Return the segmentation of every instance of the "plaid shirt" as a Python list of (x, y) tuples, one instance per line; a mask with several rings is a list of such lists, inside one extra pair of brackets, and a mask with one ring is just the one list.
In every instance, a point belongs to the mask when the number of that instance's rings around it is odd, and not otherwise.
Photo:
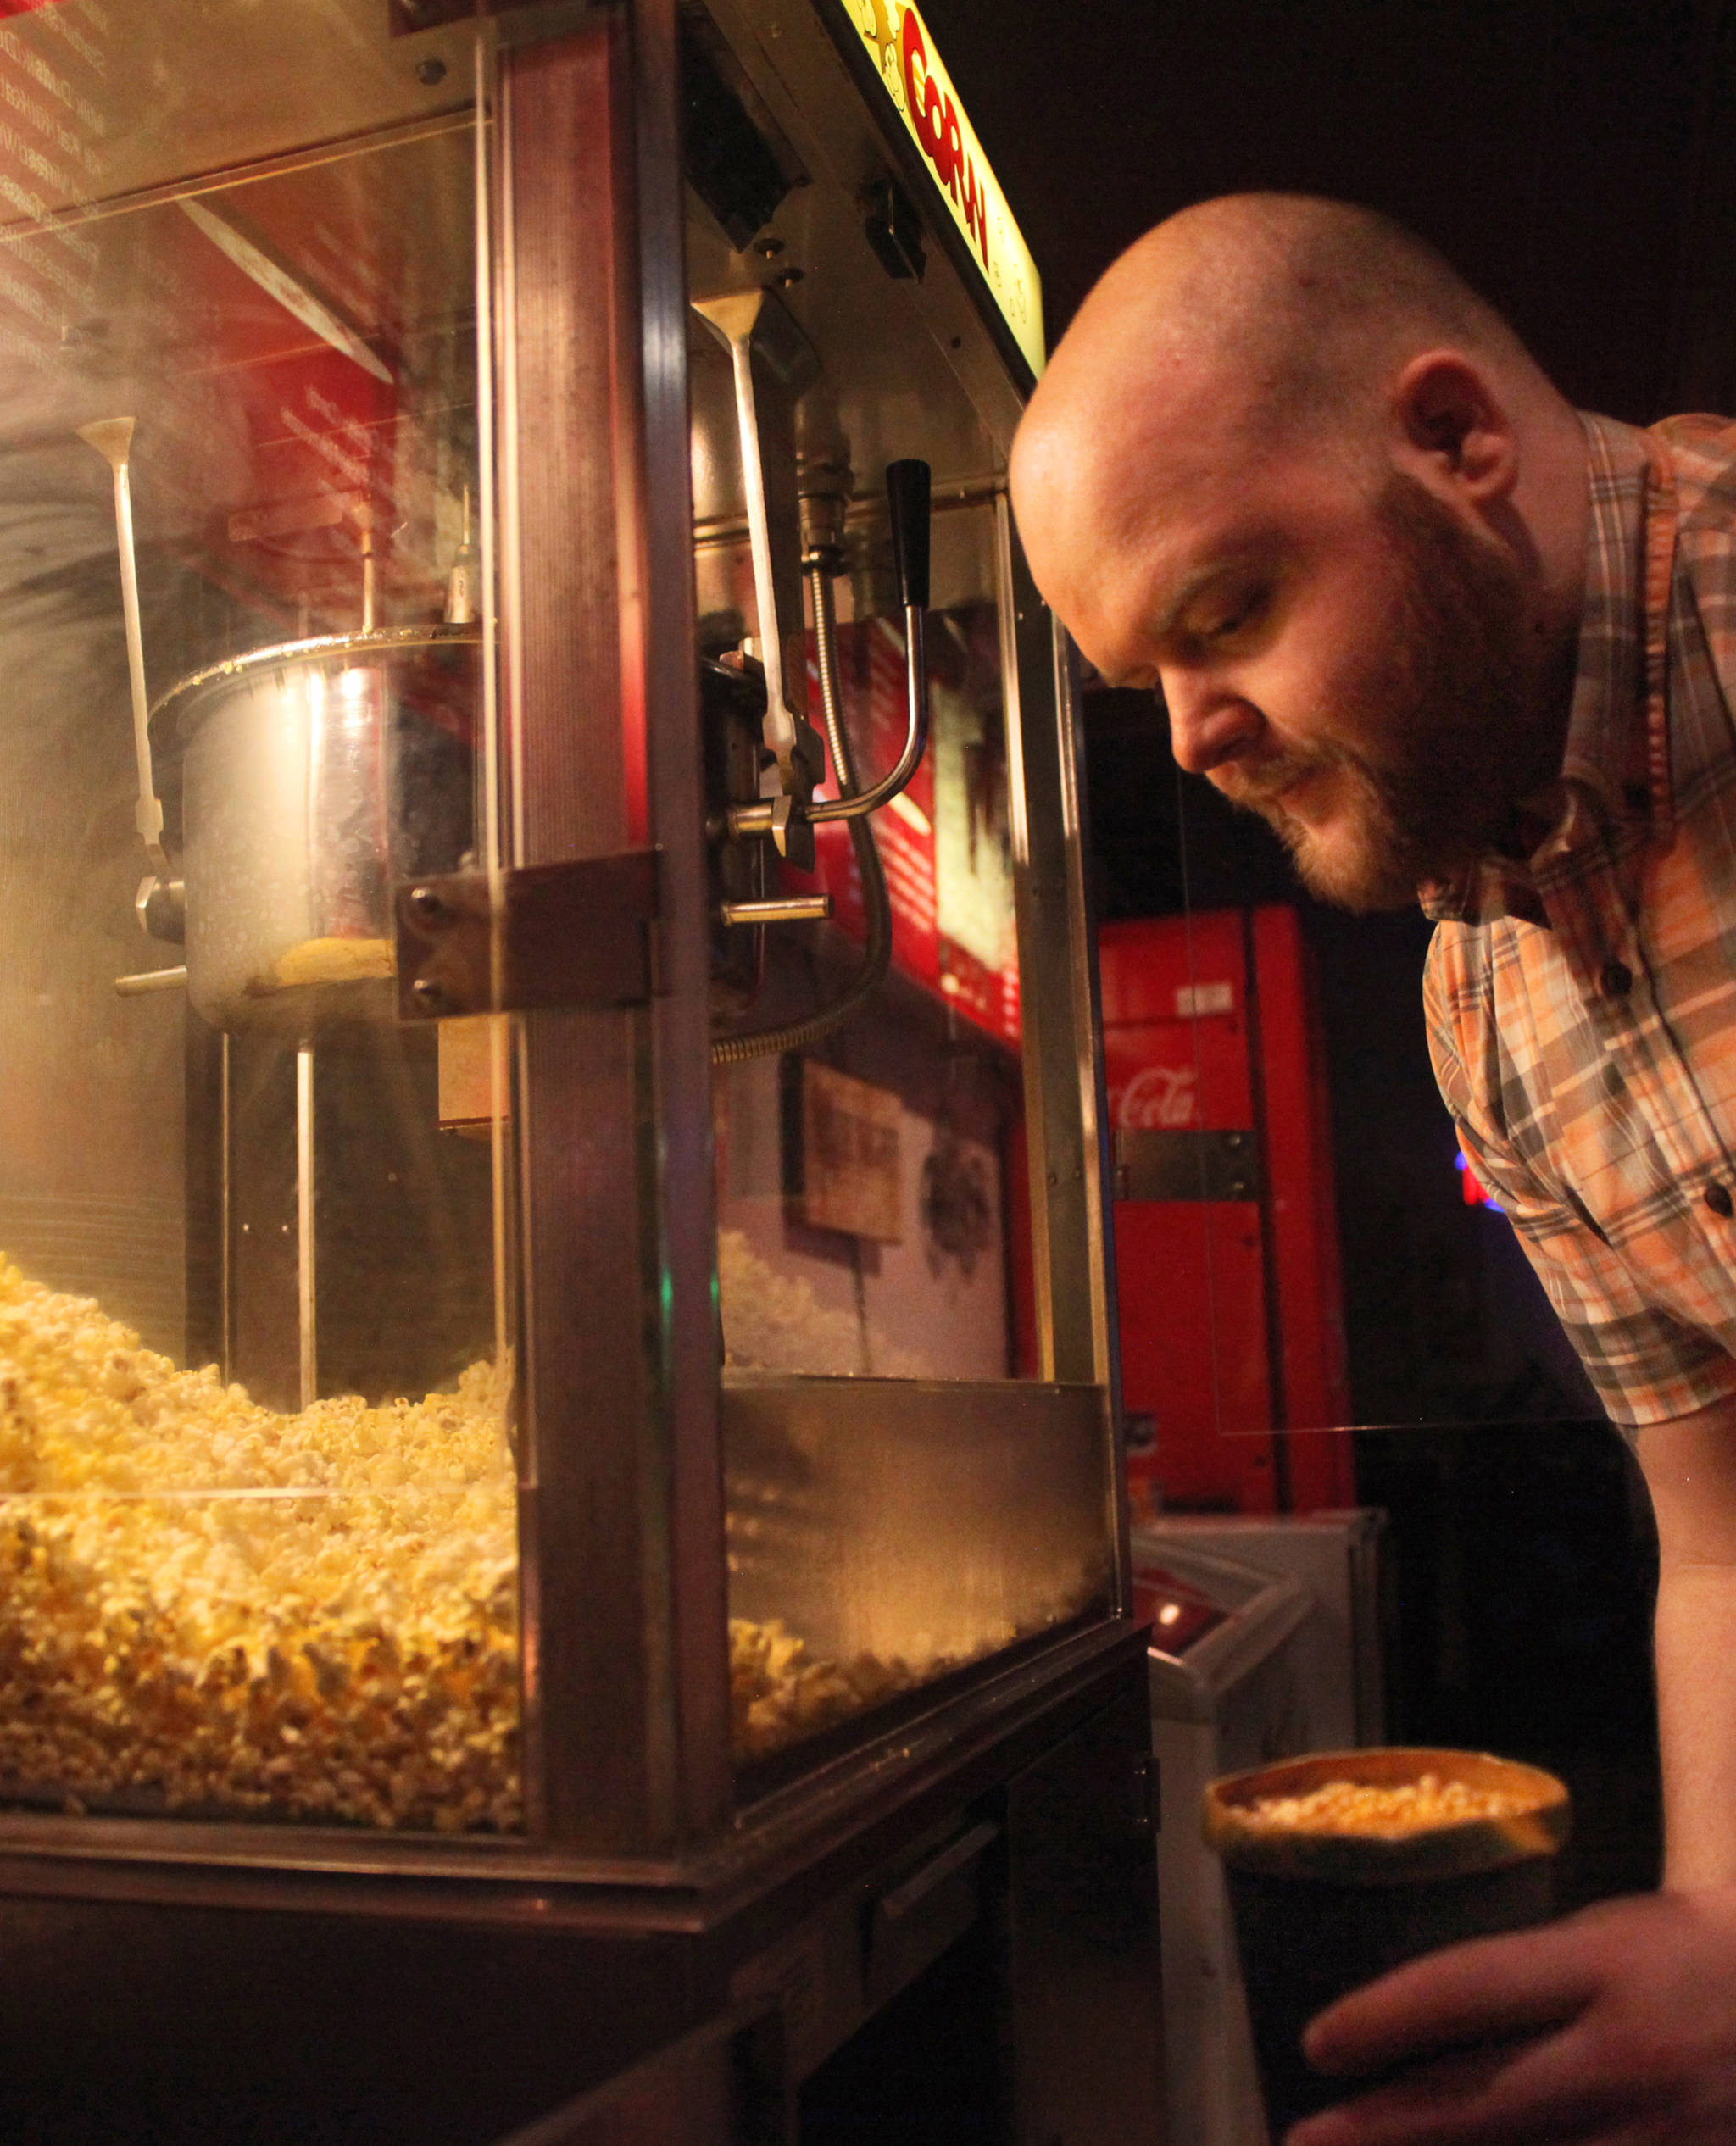
[(1576, 684), (1549, 836), (1522, 866), (1491, 859), (1456, 887), (1424, 889), (1425, 908), (1439, 919), (1425, 972), (1425, 998), (1435, 1071), (1474, 1170), (1505, 1208), (1612, 1419), (1630, 1426), (1670, 1420), (1736, 1393), (1736, 426), (1711, 418), (1673, 419), (1646, 433), (1588, 416), (1592, 519)]

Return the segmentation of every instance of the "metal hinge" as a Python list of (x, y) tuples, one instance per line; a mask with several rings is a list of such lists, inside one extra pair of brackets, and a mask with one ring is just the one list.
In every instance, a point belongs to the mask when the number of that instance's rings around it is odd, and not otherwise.
[(1257, 1142), (1253, 1131), (1208, 1131), (1197, 1129), (1122, 1130), (1113, 1133), (1114, 1193), (1116, 1199), (1137, 1201), (1255, 1201), (1262, 1192)]
[(399, 1014), (406, 1021), (554, 1008), (604, 1009), (648, 1004), (658, 985), (654, 930), (659, 911), (659, 858), (655, 850), (638, 850), (607, 857), (507, 870), (494, 877), (479, 872), (426, 877), (401, 883), (395, 892)]

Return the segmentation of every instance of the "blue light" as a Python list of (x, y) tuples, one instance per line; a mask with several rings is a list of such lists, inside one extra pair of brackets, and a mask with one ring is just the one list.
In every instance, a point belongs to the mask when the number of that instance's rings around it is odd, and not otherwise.
[[(1505, 1215), (1506, 1211), (1498, 1201), (1485, 1193), (1482, 1197), (1480, 1204), (1489, 1211)], [(1462, 1175), (1471, 1170), (1468, 1160), (1461, 1149), (1455, 1153), (1455, 1168)], [(1466, 1204), (1474, 1204), (1467, 1200)]]

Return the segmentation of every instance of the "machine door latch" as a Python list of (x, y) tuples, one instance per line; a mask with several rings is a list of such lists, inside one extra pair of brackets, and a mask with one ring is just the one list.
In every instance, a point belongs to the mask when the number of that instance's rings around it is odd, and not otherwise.
[(599, 1010), (648, 1004), (656, 987), (654, 931), (659, 911), (659, 853), (646, 848), (599, 858), (509, 870), (494, 876), (476, 871), (402, 881), (394, 891), (399, 1018), (413, 1022), (470, 1015), (560, 1008)]
[(1262, 1190), (1256, 1136), (1251, 1130), (1212, 1131), (1186, 1128), (1153, 1130), (1118, 1129), (1113, 1133), (1114, 1197), (1121, 1201), (1257, 1201)]

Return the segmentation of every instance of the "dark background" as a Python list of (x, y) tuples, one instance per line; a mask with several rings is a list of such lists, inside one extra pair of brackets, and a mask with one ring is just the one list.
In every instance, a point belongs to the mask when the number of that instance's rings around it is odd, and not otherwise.
[[(1736, 408), (1736, 12), (1728, 0), (1226, 0), (1070, 6), (1038, 0), (923, 0), (925, 18), (1043, 274), (1051, 347), (1099, 273), (1145, 228), (1188, 202), (1250, 186), (1326, 193), (1380, 208), (1431, 239), (1514, 324), (1559, 385), (1577, 404), (1639, 424), (1678, 409)], [(1174, 772), (1161, 710), (1149, 696), (1087, 693), (1095, 896), (1104, 919), (1283, 899), (1300, 907), (1318, 977), (1331, 1081), (1354, 1411), (1359, 1424), (1433, 1426), (1360, 1434), (1360, 1493), (1392, 1511), (1399, 1593), (1397, 1736), (1487, 1743), (1558, 1763), (1571, 1774), (1586, 1819), (1572, 1892), (1647, 1882), (1657, 1849), (1647, 1633), (1655, 1558), (1644, 1498), (1621, 1443), (1600, 1421), (1501, 1218), (1458, 1200), (1452, 1136), (1428, 1071), (1416, 987), (1428, 927), (1418, 915), (1347, 920), (1308, 903), (1263, 828), (1228, 814), (1206, 785)]]
[(1729, 130), (1736, 94), (1736, 21), (1724, 0), (932, 0), (923, 14), (1043, 275), (1051, 345), (1103, 267), (1141, 231), (1185, 203), (1244, 187), (1294, 189), (1355, 199), (1395, 215), (1437, 244), (1514, 323), (1566, 393), (1580, 403), (1642, 423), (1671, 408), (1728, 407), (1733, 284)]

